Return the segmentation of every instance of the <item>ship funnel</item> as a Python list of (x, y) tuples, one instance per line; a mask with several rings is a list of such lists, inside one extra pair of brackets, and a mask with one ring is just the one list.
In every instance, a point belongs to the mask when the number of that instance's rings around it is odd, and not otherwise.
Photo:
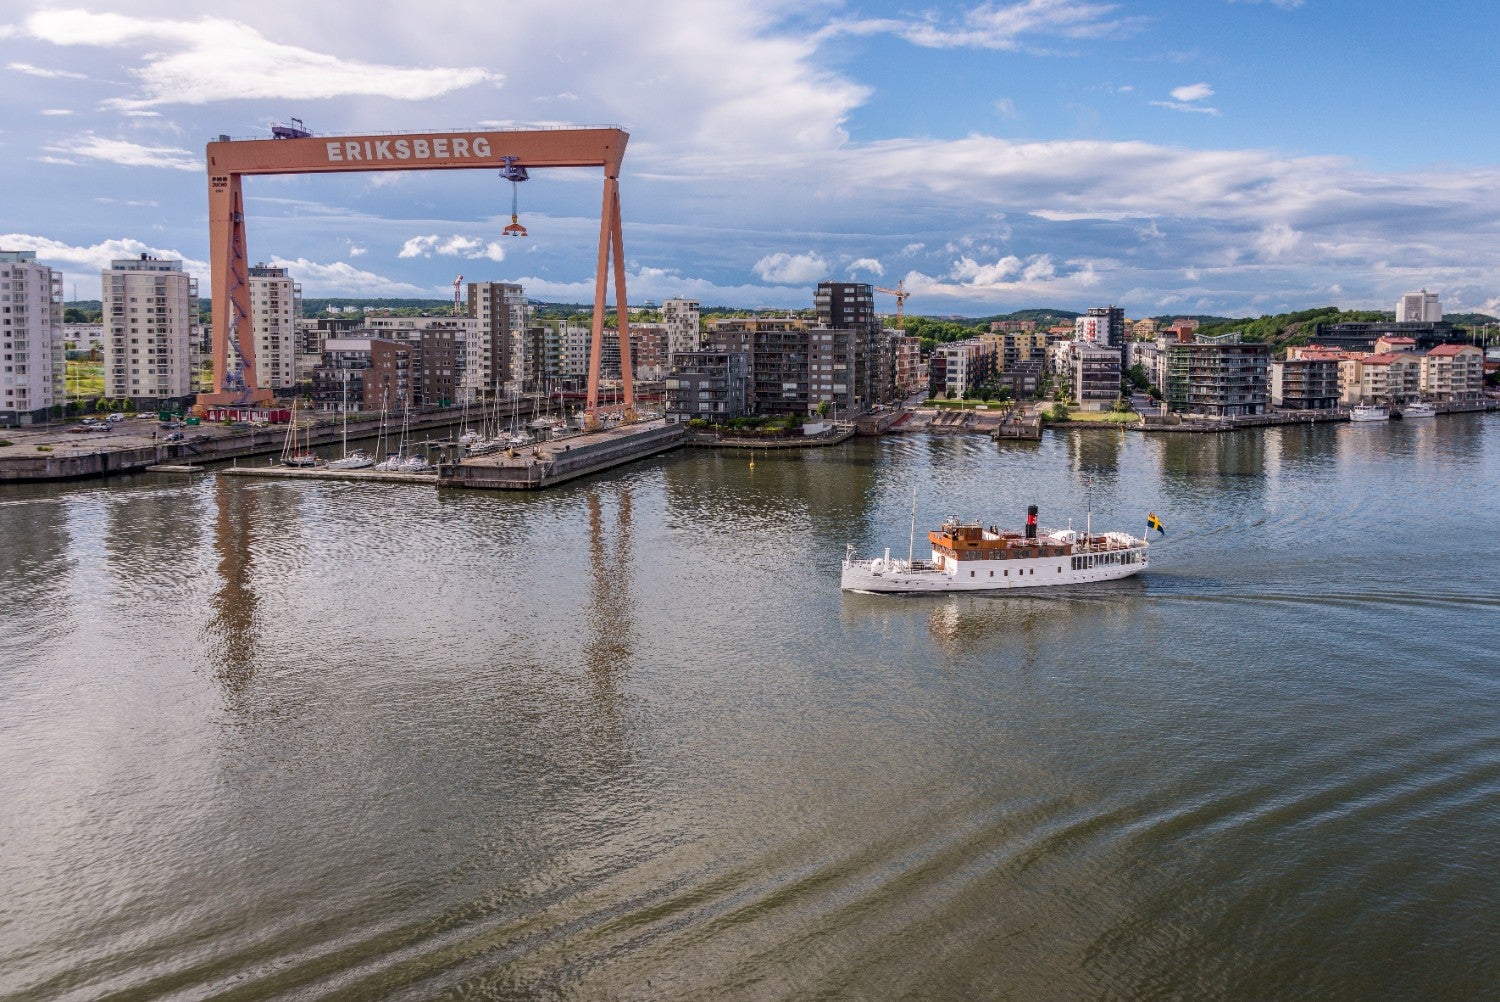
[(1038, 507), (1035, 505), (1029, 505), (1027, 511), (1027, 515), (1025, 527), (1025, 539), (1034, 541), (1037, 537), (1037, 525)]

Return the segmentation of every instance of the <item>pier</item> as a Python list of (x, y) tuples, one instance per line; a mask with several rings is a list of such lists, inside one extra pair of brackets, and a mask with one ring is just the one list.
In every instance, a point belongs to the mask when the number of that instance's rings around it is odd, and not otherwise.
[(438, 484), (448, 487), (500, 490), (538, 490), (673, 449), (684, 443), (685, 430), (683, 426), (656, 420), (639, 424), (625, 425), (508, 450), (498, 454), (439, 464)]

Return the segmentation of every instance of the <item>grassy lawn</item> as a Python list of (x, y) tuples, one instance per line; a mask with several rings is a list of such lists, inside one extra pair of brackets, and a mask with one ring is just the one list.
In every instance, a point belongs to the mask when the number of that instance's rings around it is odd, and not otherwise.
[(1070, 411), (1068, 418), (1071, 421), (1080, 421), (1119, 424), (1134, 424), (1140, 422), (1140, 416), (1134, 413), (1096, 412)]
[(103, 364), (99, 362), (81, 361), (67, 361), (66, 366), (66, 391), (70, 399), (81, 397), (98, 397), (103, 395), (104, 389)]

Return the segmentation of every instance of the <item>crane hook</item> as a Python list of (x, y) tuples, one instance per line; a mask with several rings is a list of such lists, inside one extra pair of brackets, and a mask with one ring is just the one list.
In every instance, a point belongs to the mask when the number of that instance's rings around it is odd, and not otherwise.
[(501, 177), (511, 182), (512, 190), (512, 206), (511, 223), (502, 230), (503, 235), (521, 237), (527, 236), (527, 229), (518, 222), (517, 198), (518, 194), (518, 183), (528, 180), (529, 176), (526, 167), (516, 164), (520, 157), (510, 156), (504, 156), (500, 158), (504, 165), (501, 173)]

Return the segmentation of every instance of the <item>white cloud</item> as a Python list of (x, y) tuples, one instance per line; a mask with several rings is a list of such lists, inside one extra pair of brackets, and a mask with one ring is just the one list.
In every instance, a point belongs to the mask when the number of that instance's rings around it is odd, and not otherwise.
[(348, 249), (349, 257), (356, 257), (361, 256), (367, 253), (367, 248), (361, 246), (355, 245), (351, 243)]
[(1195, 84), (1180, 86), (1173, 89), (1170, 93), (1173, 99), (1180, 102), (1187, 102), (1200, 101), (1212, 96), (1215, 92), (1209, 84), (1201, 82)]
[(997, 99), (994, 103), (995, 110), (1002, 116), (1009, 119), (1014, 119), (1018, 117), (1014, 101), (1013, 99), (1006, 97)]
[(28, 75), (44, 78), (61, 78), (83, 80), (88, 78), (84, 74), (68, 71), (49, 69), (22, 62), (11, 62), (6, 67), (11, 70)]
[(74, 111), (70, 109), (52, 108), (42, 110), (41, 114), (45, 116), (66, 116), (73, 115)]
[(793, 255), (785, 253), (773, 253), (763, 257), (752, 267), (752, 272), (763, 281), (775, 284), (801, 285), (828, 279), (829, 265), (824, 258), (814, 253), (808, 253)]
[(195, 20), (158, 20), (76, 10), (54, 10), (35, 13), (23, 22), (30, 36), (58, 45), (120, 46), (138, 44), (151, 46), (142, 68), (132, 71), (144, 89), (140, 97), (110, 99), (106, 106), (128, 111), (166, 104), (206, 104), (232, 96), (239, 99), (323, 99), (348, 95), (377, 96), (401, 100), (424, 100), (484, 82), (498, 83), (502, 77), (480, 68), (410, 68), (343, 60), (301, 47), (274, 42), (242, 22), (206, 17)]
[(114, 260), (140, 257), (143, 253), (158, 258), (181, 261), (183, 271), (207, 278), (208, 262), (189, 258), (176, 250), (152, 246), (133, 238), (114, 238), (83, 246), (71, 245), (51, 238), (29, 234), (9, 233), (0, 235), (0, 247), (18, 250), (35, 250), (39, 262), (54, 267), (63, 272), (65, 295), (72, 298), (76, 289), (80, 298), (97, 298), (101, 292), (100, 273), (109, 268)]
[(44, 147), (48, 152), (60, 154), (70, 158), (81, 157), (109, 162), (120, 166), (143, 167), (164, 167), (177, 170), (200, 171), (204, 169), (203, 162), (189, 151), (181, 148), (147, 146), (123, 140), (109, 139), (90, 132), (81, 135), (63, 144)]
[(1216, 116), (1220, 114), (1219, 109), (1199, 103), (1216, 93), (1208, 83), (1200, 82), (1174, 88), (1170, 93), (1174, 100), (1154, 100), (1147, 102), (1152, 106), (1165, 108), (1178, 111)]
[(1255, 246), (1260, 251), (1263, 258), (1274, 260), (1283, 257), (1296, 248), (1302, 240), (1302, 234), (1291, 227), (1277, 223), (1265, 227), (1255, 239)]
[(925, 244), (921, 242), (911, 242), (902, 247), (900, 252), (901, 256), (914, 256), (925, 249)]
[(871, 258), (861, 258), (852, 262), (849, 266), (849, 270), (851, 275), (858, 271), (865, 271), (870, 273), (877, 277), (884, 276), (884, 268), (879, 260)]
[(1153, 100), (1148, 103), (1152, 106), (1160, 107), (1183, 112), (1207, 114), (1213, 116), (1220, 116), (1220, 111), (1216, 108), (1209, 106), (1180, 102)]
[(379, 296), (383, 297), (428, 296), (432, 290), (411, 283), (398, 281), (367, 271), (360, 270), (345, 262), (319, 263), (302, 258), (290, 259), (274, 256), (270, 263), (275, 267), (287, 268), (291, 276), (300, 283), (305, 293), (330, 295)]
[(1073, 39), (1121, 36), (1133, 33), (1144, 22), (1139, 18), (1110, 18), (1118, 4), (1085, 2), (1078, 0), (1022, 0), (1011, 4), (986, 3), (965, 12), (958, 23), (942, 23), (932, 14), (925, 18), (851, 20), (831, 23), (818, 34), (819, 39), (844, 35), (894, 34), (918, 46), (936, 48), (969, 47), (1011, 51), (1023, 49), (1025, 36), (1056, 36)]
[(973, 301), (978, 297), (993, 297), (1010, 301), (1021, 299), (1037, 302), (1069, 303), (1086, 300), (1101, 280), (1098, 270), (1101, 262), (1083, 259), (1066, 261), (1061, 273), (1050, 255), (1041, 254), (1022, 258), (1011, 254), (987, 264), (965, 256), (953, 262), (947, 274), (933, 277), (913, 270), (904, 277), (905, 287), (920, 300), (947, 299)]
[(434, 256), (462, 257), (468, 259), (486, 259), (496, 262), (505, 260), (505, 250), (500, 243), (493, 241), (488, 242), (456, 234), (445, 238), (436, 234), (414, 236), (406, 240), (398, 254), (398, 258), (430, 258)]

